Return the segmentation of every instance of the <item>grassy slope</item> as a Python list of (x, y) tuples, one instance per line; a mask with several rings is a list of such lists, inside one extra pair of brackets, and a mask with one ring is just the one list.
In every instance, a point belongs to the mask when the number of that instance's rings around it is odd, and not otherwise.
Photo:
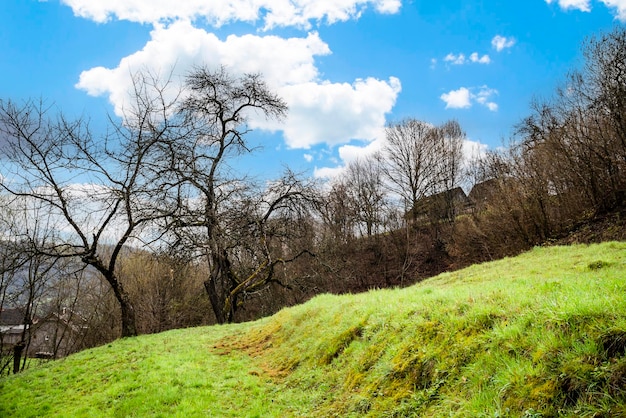
[(175, 331), (119, 341), (24, 373), (20, 376), (0, 379), (0, 416), (246, 416), (250, 417), (315, 416), (626, 416), (626, 242), (586, 246), (539, 248), (518, 257), (476, 266), (434, 278), (407, 289), (385, 290), (350, 296), (320, 296), (303, 305), (281, 311), (277, 315), (253, 323)]

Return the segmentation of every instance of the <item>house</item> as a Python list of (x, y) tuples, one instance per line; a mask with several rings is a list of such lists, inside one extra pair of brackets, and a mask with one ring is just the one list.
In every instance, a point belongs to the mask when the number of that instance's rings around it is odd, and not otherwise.
[(501, 185), (500, 184), (500, 180), (494, 178), (475, 184), (470, 191), (468, 197), (472, 205), (478, 209), (482, 208), (486, 203), (499, 194)]
[(87, 326), (86, 320), (74, 312), (66, 308), (62, 308), (60, 312), (52, 312), (42, 318), (38, 318), (37, 323), (33, 325), (33, 330), (30, 343), (29, 354), (37, 357), (52, 358), (57, 358), (66, 356), (80, 349)]
[(26, 342), (27, 355), (31, 357), (56, 358), (65, 356), (79, 349), (86, 329), (86, 321), (81, 317), (68, 309), (64, 308), (59, 312), (52, 312), (43, 317), (33, 317), (30, 323), (26, 323), (24, 310), (19, 308), (12, 308), (0, 310), (0, 339), (2, 352), (6, 352), (22, 341)]
[(468, 211), (472, 206), (471, 202), (461, 187), (457, 187), (452, 189), (425, 197), (417, 201), (413, 208), (407, 213), (406, 217), (418, 221), (436, 221), (440, 220), (453, 219), (460, 214)]
[(29, 329), (29, 325), (24, 323), (25, 312), (19, 308), (13, 308), (9, 309), (0, 309), (0, 338), (1, 348), (3, 352), (19, 343), (22, 339), (24, 332), (28, 333)]

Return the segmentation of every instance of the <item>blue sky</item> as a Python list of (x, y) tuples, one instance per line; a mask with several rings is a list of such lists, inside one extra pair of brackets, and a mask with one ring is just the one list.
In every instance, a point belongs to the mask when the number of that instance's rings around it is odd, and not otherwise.
[(580, 44), (586, 37), (626, 23), (626, 0), (529, 0), (522, 2), (505, 1), (421, 0), (102, 0), (1, 0), (0, 11), (4, 23), (0, 27), (0, 99), (44, 98), (69, 115), (88, 114), (97, 130), (108, 114), (120, 113), (132, 72), (147, 68), (164, 75), (175, 65), (174, 74), (184, 74), (191, 64), (226, 65), (234, 72), (262, 72), (270, 85), (290, 104), (289, 116), (281, 125), (253, 119), (250, 141), (264, 148), (239, 164), (253, 174), (276, 175), (284, 165), (319, 176), (334, 174), (347, 162), (380, 148), (384, 143), (384, 124), (410, 117), (437, 124), (450, 119), (457, 119), (468, 135), (468, 149), (472, 146), (497, 147), (511, 135), (515, 124), (528, 114), (532, 98), (548, 97), (563, 80), (567, 71), (581, 64)]

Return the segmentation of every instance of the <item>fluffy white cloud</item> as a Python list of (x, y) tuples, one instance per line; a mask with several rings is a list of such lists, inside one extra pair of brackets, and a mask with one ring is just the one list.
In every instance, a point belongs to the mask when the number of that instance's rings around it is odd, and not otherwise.
[(489, 88), (486, 86), (482, 86), (476, 94), (472, 96), (476, 101), (478, 103), (487, 107), (491, 111), (498, 111), (498, 105), (494, 102), (491, 99), (498, 94), (497, 90)]
[[(566, 10), (569, 9), (576, 9), (581, 11), (590, 12), (590, 0), (557, 0), (558, 4), (561, 8)], [(555, 0), (546, 0), (546, 3), (550, 4), (555, 2)]]
[(385, 123), (385, 114), (390, 112), (401, 89), (400, 81), (393, 77), (386, 81), (370, 78), (350, 83), (311, 82), (291, 85), (279, 89), (279, 93), (289, 104), (289, 113), (286, 121), (280, 126), (271, 121), (255, 120), (252, 127), (275, 130), (282, 129), (287, 145), (292, 148), (305, 148), (322, 143), (337, 145), (348, 142), (352, 139), (374, 140)]
[(493, 102), (486, 102), (485, 105), (489, 110), (493, 112), (497, 111), (499, 107), (497, 103)]
[(455, 65), (461, 65), (465, 63), (466, 62), (464, 54), (460, 54), (456, 55), (452, 53), (449, 53), (444, 59), (445, 62), (448, 62)]
[(456, 109), (463, 108), (467, 108), (471, 107), (471, 94), (468, 88), (462, 87), (457, 90), (454, 90), (443, 94), (439, 97), (446, 103), (446, 109), (451, 108)]
[(181, 21), (167, 26), (157, 25), (151, 33), (151, 39), (142, 50), (121, 59), (117, 67), (112, 69), (98, 67), (82, 72), (76, 86), (95, 96), (108, 94), (117, 114), (120, 114), (132, 82), (132, 74), (138, 71), (148, 70), (165, 79), (173, 67), (177, 74), (184, 74), (193, 64), (206, 63), (224, 64), (239, 73), (261, 71), (269, 85), (275, 88), (282, 85), (306, 82), (317, 77), (318, 72), (314, 64), (314, 56), (330, 54), (330, 50), (316, 33), (311, 33), (305, 38), (291, 38), (285, 39), (274, 36), (261, 37), (253, 35), (229, 36), (223, 41), (213, 34), (194, 27), (189, 22)]
[(351, 144), (343, 145), (338, 148), (339, 160), (334, 162), (337, 164), (333, 167), (315, 167), (314, 172), (314, 176), (318, 178), (331, 179), (337, 177), (345, 172), (346, 167), (352, 162), (361, 159), (365, 159), (382, 150), (386, 142), (385, 131), (384, 127), (380, 127), (376, 133), (376, 137), (373, 141), (363, 144)]
[(479, 56), (478, 52), (474, 52), (468, 57), (465, 56), (465, 54), (461, 53), (457, 55), (450, 53), (445, 57), (444, 56), (444, 61), (450, 63), (454, 65), (463, 65), (471, 62), (472, 63), (487, 64), (491, 63), (491, 58), (487, 55)]
[(489, 110), (494, 112), (498, 110), (498, 105), (491, 99), (498, 94), (498, 91), (485, 86), (478, 88), (472, 88), (462, 87), (443, 94), (439, 97), (446, 103), (446, 109), (466, 109), (472, 107), (473, 103), (477, 103), (488, 108)]
[(232, 35), (223, 40), (199, 27), (197, 23), (217, 26), (236, 21), (249, 22), (267, 29), (287, 26), (308, 28), (315, 22), (331, 23), (358, 18), (367, 7), (382, 13), (397, 13), (401, 6), (401, 0), (230, 0), (218, 1), (196, 0), (110, 0), (104, 1), (82, 0), (60, 0), (73, 9), (75, 15), (101, 22), (106, 22), (113, 19), (152, 24), (151, 38), (141, 50), (123, 58), (115, 68), (96, 67), (82, 72), (76, 87), (94, 96), (107, 96), (117, 114), (122, 116), (132, 88), (132, 76), (138, 72), (147, 72), (161, 80), (171, 79), (169, 94), (173, 97), (180, 87), (181, 77), (194, 65), (208, 63), (212, 66), (226, 65), (232, 73), (260, 72), (269, 86), (288, 102), (289, 114), (283, 124), (252, 117), (249, 124), (253, 128), (283, 132), (287, 145), (292, 148), (307, 148), (320, 143), (331, 145), (344, 144), (354, 139), (372, 141), (385, 123), (385, 116), (392, 108), (401, 89), (400, 81), (392, 76), (387, 80), (365, 78), (350, 82), (338, 83), (322, 80), (315, 64), (316, 57), (332, 53), (316, 32), (311, 32), (305, 37), (284, 38), (254, 34), (239, 36)]
[(492, 61), (491, 60), (489, 56), (485, 54), (485, 55), (479, 57), (479, 53), (475, 52), (470, 55), (470, 61), (474, 63), (484, 64), (488, 64)]
[(492, 47), (496, 49), (496, 51), (500, 52), (505, 49), (510, 48), (515, 45), (516, 41), (514, 38), (510, 38), (504, 37), (500, 35), (496, 35), (491, 41)]
[(626, 22), (626, 0), (602, 0), (602, 1), (607, 7), (616, 9), (616, 17), (623, 22)]
[[(139, 51), (122, 59), (117, 67), (111, 69), (98, 67), (82, 72), (77, 87), (86, 91), (91, 95), (108, 95), (117, 115), (121, 115), (132, 84), (132, 73), (146, 69), (165, 79), (173, 67), (176, 74), (184, 74), (192, 65), (201, 63), (224, 64), (233, 72), (261, 72), (269, 86), (280, 94), (289, 104), (289, 114), (282, 125), (263, 119), (250, 120), (252, 127), (275, 131), (283, 130), (287, 145), (293, 148), (305, 148), (321, 143), (334, 145), (348, 142), (352, 139), (370, 140), (375, 137), (375, 131), (384, 125), (386, 113), (390, 112), (401, 89), (399, 80), (393, 77), (386, 81), (370, 78), (352, 83), (340, 83), (320, 82), (315, 62), (315, 56), (330, 54), (330, 48), (314, 32), (303, 38), (282, 38), (274, 36), (259, 36), (255, 35), (229, 36), (222, 41), (213, 34), (192, 26), (190, 22), (180, 21), (166, 26), (157, 24), (151, 34), (151, 40)], [(176, 89), (176, 79), (171, 86)]]
[(470, 161), (473, 159), (483, 156), (488, 149), (487, 145), (479, 142), (467, 139), (462, 142), (463, 144), (462, 149), (464, 158), (466, 161)]
[(315, 178), (326, 179), (331, 179), (339, 177), (345, 170), (345, 166), (337, 166), (335, 167), (322, 167), (320, 168), (316, 167), (313, 174)]
[[(549, 4), (556, 3), (564, 10), (579, 10), (585, 12), (591, 12), (591, 0), (544, 0)], [(613, 9), (617, 19), (622, 21), (626, 21), (626, 0), (600, 0), (606, 7)]]
[(176, 20), (196, 20), (201, 19), (216, 26), (235, 21), (241, 21), (254, 23), (262, 21), (266, 29), (279, 26), (293, 26), (309, 28), (312, 21), (324, 20), (330, 23), (358, 18), (365, 8), (372, 7), (379, 13), (397, 13), (401, 6), (401, 0), (217, 0), (108, 0), (104, 1), (84, 0), (61, 0), (73, 9), (75, 15), (103, 23), (115, 18), (143, 23), (151, 23)]

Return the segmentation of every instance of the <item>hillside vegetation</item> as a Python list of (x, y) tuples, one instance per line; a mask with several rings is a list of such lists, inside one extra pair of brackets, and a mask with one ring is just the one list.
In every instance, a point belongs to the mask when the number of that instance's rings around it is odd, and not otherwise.
[(25, 373), (0, 379), (0, 416), (216, 416), (251, 417), (320, 416), (468, 416), (548, 416), (626, 416), (626, 243), (615, 243), (537, 248), (518, 257), (482, 264), (436, 277), (404, 289), (390, 289), (345, 296), (321, 295), (302, 305), (282, 310), (274, 316), (250, 323), (179, 330), (125, 339), (31, 369)]

